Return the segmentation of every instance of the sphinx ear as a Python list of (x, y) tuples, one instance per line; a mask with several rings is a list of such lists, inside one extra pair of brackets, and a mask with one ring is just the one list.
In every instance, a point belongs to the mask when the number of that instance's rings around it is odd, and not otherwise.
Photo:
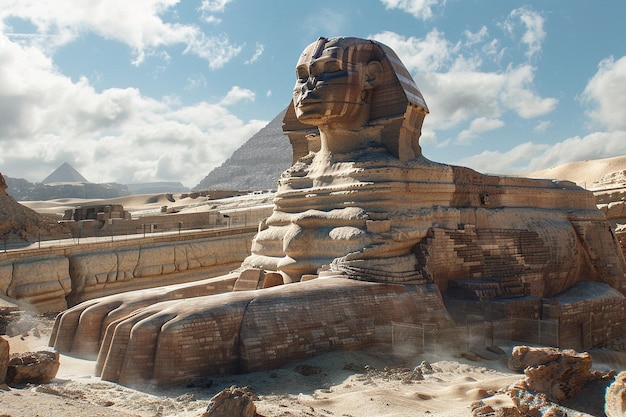
[(365, 89), (372, 89), (376, 87), (382, 80), (383, 74), (383, 67), (379, 61), (371, 61), (365, 66), (364, 71), (364, 76), (363, 85)]

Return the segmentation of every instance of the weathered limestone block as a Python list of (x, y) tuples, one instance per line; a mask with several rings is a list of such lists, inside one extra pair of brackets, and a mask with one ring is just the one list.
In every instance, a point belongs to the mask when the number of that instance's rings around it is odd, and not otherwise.
[(19, 353), (11, 355), (8, 366), (6, 380), (7, 384), (16, 385), (28, 383), (43, 384), (50, 382), (56, 375), (60, 365), (59, 356), (58, 352), (44, 351), (35, 352)]
[(115, 281), (118, 275), (118, 260), (116, 254), (112, 252), (99, 252), (95, 254), (89, 253), (73, 255), (69, 257), (69, 266), (70, 272), (74, 285), (74, 292), (80, 292), (84, 290), (86, 286), (90, 286)]
[(253, 395), (247, 390), (243, 388), (238, 388), (234, 386), (223, 390), (211, 399), (206, 411), (200, 417), (261, 417), (256, 412), (256, 407), (253, 400)]
[(236, 282), (233, 291), (255, 290), (262, 287), (262, 282), (263, 284), (265, 274), (263, 270), (259, 269), (246, 269), (240, 273), (239, 277)]
[(26, 258), (13, 260), (10, 264), (0, 264), (0, 274), (5, 281), (9, 270), (11, 271), (10, 282), (6, 290), (6, 295), (17, 300), (25, 308), (31, 308), (39, 312), (56, 311), (61, 311), (67, 308), (65, 297), (71, 292), (71, 280), (69, 274), (68, 259), (61, 256), (49, 256), (47, 257)]
[(524, 390), (544, 393), (551, 399), (558, 402), (574, 397), (589, 383), (607, 377), (604, 373), (591, 370), (592, 364), (591, 356), (587, 352), (579, 353), (573, 350), (562, 350), (555, 348), (534, 348), (526, 346), (516, 346), (513, 350), (509, 363), (509, 367), (514, 370), (524, 370), (525, 378), (518, 385)]
[(208, 239), (191, 242), (174, 242), (170, 244), (146, 245), (139, 247), (124, 247), (110, 251), (102, 251), (74, 254), (69, 256), (70, 274), (72, 278), (73, 289), (67, 301), (72, 305), (87, 300), (120, 292), (191, 281), (232, 271), (249, 253), (249, 245), (246, 236), (228, 236), (220, 239)]
[[(391, 338), (391, 322), (431, 323), (441, 327), (451, 323), (436, 287), (429, 285), (406, 286), (395, 284), (381, 284), (336, 278), (322, 278), (295, 285), (289, 285), (276, 291), (259, 292), (247, 308), (242, 323), (239, 337), (240, 341), (241, 371), (249, 372), (278, 367), (288, 361), (305, 359), (315, 354), (337, 349), (346, 350), (358, 349)], [(381, 333), (386, 336), (379, 340)]]
[(621, 372), (616, 375), (614, 382), (607, 388), (605, 396), (605, 412), (608, 417), (624, 417), (626, 414), (626, 372)]

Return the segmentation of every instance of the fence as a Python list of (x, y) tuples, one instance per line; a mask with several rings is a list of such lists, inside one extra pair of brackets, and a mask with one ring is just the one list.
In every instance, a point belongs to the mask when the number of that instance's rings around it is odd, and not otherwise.
[[(579, 327), (574, 325), (563, 325), (557, 321), (551, 320), (538, 320), (517, 318), (496, 321), (475, 323), (458, 326), (453, 326), (442, 329), (432, 324), (411, 324), (392, 322), (392, 346), (394, 351), (411, 353), (438, 352), (454, 352), (458, 353), (487, 346), (502, 345), (510, 345), (515, 342), (528, 344), (559, 347), (578, 348), (575, 340), (565, 340), (566, 346), (562, 346), (561, 334), (570, 334), (575, 331), (579, 332)], [(583, 339), (585, 335), (580, 335), (579, 340)]]

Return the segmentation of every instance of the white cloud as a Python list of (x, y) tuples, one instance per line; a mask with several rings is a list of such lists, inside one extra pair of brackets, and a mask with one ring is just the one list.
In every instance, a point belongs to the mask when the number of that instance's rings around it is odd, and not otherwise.
[(520, 31), (523, 25), (523, 34), (520, 39), (527, 47), (526, 55), (530, 59), (540, 53), (542, 49), (542, 45), (546, 35), (544, 28), (544, 18), (538, 13), (532, 10), (528, 7), (521, 7), (512, 11), (507, 19), (501, 26), (505, 31), (514, 36)]
[(445, 0), (442, 1), (438, 0), (381, 0), (387, 9), (396, 9), (396, 8), (411, 14), (418, 19), (427, 20), (432, 18), (434, 14), (432, 9), (438, 6), (442, 8), (445, 4)]
[(468, 143), (480, 133), (493, 130), (500, 128), (504, 126), (504, 121), (494, 118), (478, 117), (470, 123), (469, 129), (464, 130), (458, 135), (458, 139), (460, 143)]
[(226, 5), (233, 0), (202, 0), (202, 4), (199, 8), (200, 11), (205, 12), (223, 12)]
[(206, 77), (202, 74), (192, 74), (187, 78), (187, 82), (184, 88), (186, 90), (194, 90), (198, 88), (205, 88), (207, 85), (207, 81)]
[(590, 108), (587, 113), (593, 122), (603, 126), (610, 130), (621, 129), (626, 129), (626, 55), (616, 60), (612, 57), (606, 58), (599, 63), (597, 72), (589, 81), (582, 95), (583, 100)]
[(32, 23), (37, 28), (36, 36), (18, 38), (16, 41), (27, 42), (37, 45), (50, 53), (57, 47), (72, 41), (82, 34), (92, 32), (106, 39), (117, 41), (129, 46), (133, 52), (133, 64), (140, 65), (148, 55), (157, 54), (161, 48), (176, 45), (185, 45), (186, 51), (207, 60), (210, 68), (219, 68), (235, 56), (241, 51), (241, 47), (231, 44), (226, 35), (210, 36), (204, 33), (196, 25), (164, 22), (161, 16), (177, 4), (179, 0), (145, 0), (139, 1), (111, 0), (96, 2), (89, 2), (77, 0), (14, 0), (8, 5), (0, 8), (0, 22), (12, 17), (23, 19)]
[[(511, 63), (505, 68), (500, 70), (483, 70), (484, 64), (480, 53), (486, 49), (496, 62), (501, 58), (503, 49), (498, 50), (499, 42), (495, 39), (490, 39), (487, 32), (482, 28), (475, 34), (464, 32), (465, 41), (454, 43), (445, 38), (445, 34), (435, 29), (422, 38), (402, 36), (392, 32), (384, 32), (370, 36), (394, 49), (409, 71), (413, 74), (425, 98), (431, 112), (425, 123), (437, 129), (447, 129), (479, 117), (492, 118), (500, 118), (503, 113), (510, 111), (525, 119), (541, 116), (550, 113), (556, 106), (557, 100), (553, 98), (542, 98), (534, 89), (534, 73), (536, 69), (526, 63), (515, 65)], [(461, 142), (468, 140), (472, 128), (468, 127), (466, 132), (459, 138)]]
[(566, 139), (553, 145), (539, 144), (528, 142), (519, 145), (506, 152), (486, 152), (460, 160), (458, 164), (471, 167), (479, 171), (502, 174), (525, 173), (532, 172), (576, 161), (606, 158), (626, 154), (626, 131), (621, 130), (612, 132), (594, 132), (582, 138), (578, 136)]
[(234, 86), (221, 101), (220, 103), (225, 106), (228, 106), (236, 104), (242, 101), (255, 101), (255, 94), (253, 91), (236, 86)]
[(537, 123), (533, 129), (536, 132), (543, 132), (547, 130), (552, 124), (552, 122), (547, 120), (542, 120)]
[(448, 41), (443, 33), (435, 29), (427, 34), (425, 38), (409, 37), (402, 36), (393, 32), (387, 31), (372, 35), (370, 37), (388, 46), (395, 51), (409, 71), (421, 73), (438, 71), (450, 65), (452, 61), (452, 56), (456, 51), (456, 47)]
[(255, 62), (260, 58), (264, 51), (264, 45), (259, 43), (257, 43), (255, 52), (251, 58), (244, 63), (247, 64), (251, 64)]
[(558, 100), (551, 98), (540, 98), (533, 90), (534, 68), (529, 65), (522, 65), (515, 68), (509, 68), (507, 74), (506, 85), (502, 95), (503, 103), (509, 108), (515, 110), (521, 118), (528, 119), (544, 115), (549, 113), (556, 107)]
[(464, 30), (464, 36), (465, 36), (467, 40), (466, 44), (470, 46), (473, 45), (483, 42), (488, 36), (488, 31), (486, 26), (482, 26), (480, 30), (478, 32), (474, 33), (468, 30)]
[(221, 23), (221, 19), (214, 15), (213, 13), (219, 12), (220, 13), (224, 12), (226, 5), (232, 0), (203, 0), (201, 5), (198, 9), (201, 13), (201, 18), (206, 22), (212, 24), (217, 24)]
[[(126, 183), (161, 180), (181, 181), (188, 186), (194, 186), (213, 168), (221, 163), (246, 140), (265, 125), (265, 121), (253, 120), (245, 123), (220, 103), (201, 102), (191, 105), (181, 105), (175, 97), (167, 97), (160, 101), (145, 97), (135, 88), (112, 88), (97, 92), (86, 77), (75, 81), (57, 72), (51, 60), (37, 48), (19, 46), (0, 34), (0, 150), (0, 165), (5, 175), (22, 177), (32, 181), (40, 181), (65, 161), (69, 162), (92, 182), (105, 182), (114, 181)], [(248, 90), (234, 87), (227, 96), (232, 101), (251, 99), (255, 96)]]

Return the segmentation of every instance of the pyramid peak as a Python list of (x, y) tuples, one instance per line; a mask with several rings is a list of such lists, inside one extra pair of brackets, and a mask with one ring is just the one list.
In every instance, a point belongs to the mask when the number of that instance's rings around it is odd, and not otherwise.
[(72, 165), (67, 162), (65, 162), (43, 180), (42, 183), (46, 184), (63, 182), (68, 183), (88, 183), (89, 181), (82, 176)]

